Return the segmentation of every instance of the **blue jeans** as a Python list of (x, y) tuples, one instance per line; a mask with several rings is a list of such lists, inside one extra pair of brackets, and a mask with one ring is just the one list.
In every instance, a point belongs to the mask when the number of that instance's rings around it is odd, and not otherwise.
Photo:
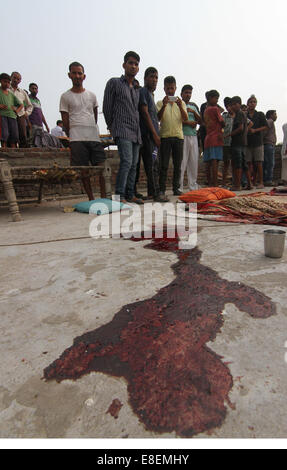
[(118, 150), (120, 158), (120, 165), (116, 181), (116, 194), (125, 199), (125, 198), (130, 199), (134, 197), (134, 191), (136, 176), (136, 172), (139, 155), (139, 150), (140, 146), (138, 143), (134, 143), (126, 139), (116, 138), (116, 145), (118, 146)]
[(263, 169), (264, 179), (264, 183), (271, 183), (273, 179), (273, 172), (275, 164), (275, 146), (271, 144), (265, 144), (264, 147), (264, 162)]

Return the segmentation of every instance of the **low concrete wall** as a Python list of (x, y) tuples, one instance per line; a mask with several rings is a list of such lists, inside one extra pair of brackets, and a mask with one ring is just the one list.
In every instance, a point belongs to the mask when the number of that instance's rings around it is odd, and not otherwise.
[[(13, 173), (16, 177), (14, 184), (16, 193), (18, 199), (37, 199), (38, 196), (39, 182), (31, 180), (31, 172), (22, 169), (17, 171), (13, 170)], [(69, 184), (63, 184), (51, 185), (45, 184), (43, 188), (43, 199), (56, 198), (62, 196), (72, 196), (85, 195), (80, 179)], [(12, 155), (16, 153), (28, 158), (31, 154), (39, 156), (44, 159), (54, 153), (58, 157), (62, 155), (66, 157), (70, 154), (70, 149), (64, 149), (33, 148), (25, 149), (0, 149), (0, 158), (3, 151)], [(115, 187), (116, 177), (119, 165), (119, 158), (117, 150), (106, 150), (112, 170), (112, 180), (113, 190)], [(276, 146), (276, 152), (274, 178), (276, 182), (280, 181), (282, 176), (281, 146)], [(201, 156), (199, 164), (198, 184), (205, 185), (206, 181), (205, 172), (205, 166)], [(146, 178), (143, 165), (141, 165), (140, 179), (138, 185), (138, 190), (145, 193), (146, 191)], [(167, 188), (171, 190), (172, 186), (173, 165), (171, 161), (168, 173)], [(94, 189), (95, 196), (99, 196), (99, 186), (98, 177), (92, 177), (92, 185)], [(2, 186), (0, 183), (0, 201), (5, 200)], [(221, 165), (219, 171), (219, 182), (221, 178)]]

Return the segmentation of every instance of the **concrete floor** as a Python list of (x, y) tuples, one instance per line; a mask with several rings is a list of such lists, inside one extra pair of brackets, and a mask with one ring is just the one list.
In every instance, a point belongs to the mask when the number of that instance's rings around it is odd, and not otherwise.
[[(158, 434), (147, 431), (129, 407), (126, 380), (99, 373), (93, 373), (76, 381), (52, 382), (46, 383), (43, 379), (43, 369), (61, 355), (64, 350), (72, 345), (74, 338), (109, 322), (123, 305), (151, 297), (161, 288), (170, 283), (174, 277), (171, 267), (177, 259), (176, 254), (157, 252), (143, 249), (146, 242), (135, 243), (122, 240), (94, 240), (89, 237), (90, 216), (77, 213), (63, 213), (63, 206), (72, 206), (72, 201), (60, 201), (37, 206), (22, 206), (23, 223), (10, 223), (8, 209), (0, 208), (0, 311), (1, 317), (0, 356), (0, 438), (177, 438), (176, 434)], [(229, 399), (236, 406), (229, 408), (223, 426), (196, 438), (286, 438), (287, 432), (287, 364), (284, 357), (287, 352), (287, 299), (286, 282), (287, 278), (286, 251), (282, 260), (267, 259), (263, 254), (263, 226), (217, 223), (213, 221), (199, 220), (198, 246), (203, 253), (201, 262), (217, 271), (222, 278), (245, 283), (271, 297), (277, 308), (277, 315), (267, 319), (255, 319), (239, 310), (232, 304), (225, 305), (225, 322), (221, 332), (209, 347), (224, 358), (228, 364), (235, 382)], [(114, 399), (119, 399), (123, 405), (117, 420), (106, 413)]]

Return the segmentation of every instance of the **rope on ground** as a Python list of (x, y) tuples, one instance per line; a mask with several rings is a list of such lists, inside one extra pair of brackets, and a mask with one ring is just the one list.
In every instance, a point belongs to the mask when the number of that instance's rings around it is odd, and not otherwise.
[[(5, 247), (7, 248), (12, 247), (30, 246), (35, 245), (41, 244), (54, 243), (66, 241), (72, 241), (81, 240), (94, 239), (90, 236), (86, 236), (84, 237), (65, 238), (61, 239), (46, 240), (40, 241), (30, 242), (15, 244), (0, 244), (0, 248)], [(247, 233), (235, 234), (225, 237), (221, 237), (220, 240), (227, 238), (238, 237), (246, 235), (250, 235), (250, 232), (245, 232)], [(216, 224), (216, 225), (201, 226), (200, 229), (203, 230), (209, 228), (220, 228), (220, 225)], [(225, 224), (224, 227), (231, 227), (236, 225), (238, 224)], [(252, 234), (262, 234), (262, 232), (252, 232)], [(150, 242), (150, 239), (145, 240)]]
[(0, 244), (0, 247), (10, 247), (27, 246), (41, 244), (52, 243), (65, 241), (82, 240), (86, 239), (90, 239), (93, 237), (87, 236), (85, 237), (66, 238), (61, 239), (47, 240), (31, 242), (16, 244), (7, 244), (9, 245), (4, 244)]

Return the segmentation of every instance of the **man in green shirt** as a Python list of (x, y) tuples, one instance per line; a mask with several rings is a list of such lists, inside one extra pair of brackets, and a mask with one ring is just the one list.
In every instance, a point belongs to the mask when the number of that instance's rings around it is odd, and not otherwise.
[(22, 110), (23, 106), (13, 93), (9, 89), (10, 87), (11, 79), (8, 74), (2, 73), (0, 76), (0, 82), (1, 86), (0, 91), (0, 132), (1, 146), (6, 149), (8, 138), (11, 147), (14, 149), (19, 141), (19, 135), (17, 121), (17, 113)]

